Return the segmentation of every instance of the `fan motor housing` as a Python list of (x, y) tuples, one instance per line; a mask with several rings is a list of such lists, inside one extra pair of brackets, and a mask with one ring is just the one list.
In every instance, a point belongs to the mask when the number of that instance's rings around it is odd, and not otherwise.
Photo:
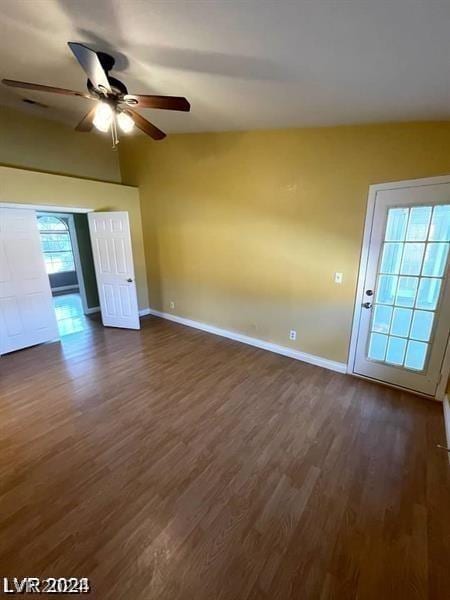
[[(113, 94), (117, 96), (123, 96), (128, 94), (128, 90), (124, 83), (117, 79), (108, 75), (107, 75)], [(94, 86), (89, 78), (87, 81), (87, 87), (90, 93), (97, 96), (101, 96), (98, 89), (94, 87)]]
[[(129, 93), (124, 83), (117, 79), (109, 75), (109, 71), (114, 67), (115, 61), (114, 57), (107, 53), (103, 52), (97, 52), (97, 55), (103, 68), (105, 71), (112, 90), (113, 94), (117, 96), (123, 96)], [(90, 93), (96, 95), (100, 96), (99, 91), (95, 88), (90, 79), (87, 79), (87, 87)]]

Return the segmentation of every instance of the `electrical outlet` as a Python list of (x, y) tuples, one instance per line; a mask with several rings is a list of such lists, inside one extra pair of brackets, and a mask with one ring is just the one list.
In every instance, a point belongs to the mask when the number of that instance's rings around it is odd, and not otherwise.
[(175, 307), (175, 303), (172, 301), (170, 301), (169, 305), (170, 309), (174, 309)]
[(334, 282), (337, 284), (342, 284), (343, 278), (343, 273), (341, 272), (336, 272), (334, 275)]
[(289, 337), (290, 340), (295, 341), (296, 339), (296, 334), (297, 334), (296, 330), (290, 330)]

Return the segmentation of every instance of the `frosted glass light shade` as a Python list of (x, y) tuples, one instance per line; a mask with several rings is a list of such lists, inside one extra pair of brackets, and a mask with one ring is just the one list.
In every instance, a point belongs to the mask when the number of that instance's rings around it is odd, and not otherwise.
[(97, 107), (95, 112), (95, 116), (93, 122), (94, 126), (100, 131), (105, 132), (110, 128), (113, 116), (113, 111), (109, 104), (104, 102), (100, 102)]
[(120, 128), (124, 133), (128, 133), (132, 131), (134, 127), (134, 122), (130, 116), (126, 113), (124, 112), (120, 112), (117, 117), (117, 121)]

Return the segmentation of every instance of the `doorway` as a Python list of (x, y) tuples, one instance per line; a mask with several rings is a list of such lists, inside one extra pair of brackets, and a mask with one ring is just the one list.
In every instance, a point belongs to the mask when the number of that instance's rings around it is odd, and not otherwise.
[(37, 221), (43, 256), (52, 294), (53, 302), (60, 337), (74, 333), (78, 333), (90, 328), (91, 324), (88, 315), (99, 311), (98, 295), (87, 220), (86, 215), (82, 214), (47, 212), (36, 212)]
[(350, 369), (353, 374), (436, 398), (443, 396), (449, 372), (450, 286), (448, 280), (450, 236), (450, 178), (443, 177), (371, 186), (362, 254), (350, 353)]
[[(139, 329), (140, 325), (129, 220), (127, 211), (106, 211), (93, 214), (93, 210), (73, 208), (70, 213), (56, 207), (1, 203), (0, 208), (0, 355), (24, 349), (37, 344), (56, 341), (63, 336), (80, 331), (82, 323), (89, 324), (90, 313), (99, 312), (104, 326)], [(60, 308), (61, 321), (67, 319), (60, 335), (56, 318), (56, 308)], [(54, 287), (63, 289), (51, 291), (50, 275), (59, 273), (60, 279)], [(65, 278), (71, 271), (75, 271), (76, 281)], [(60, 291), (66, 298), (54, 301)], [(48, 217), (47, 221), (38, 222), (38, 217)], [(65, 310), (60, 306), (64, 299), (66, 306)], [(70, 299), (68, 292), (77, 296)]]

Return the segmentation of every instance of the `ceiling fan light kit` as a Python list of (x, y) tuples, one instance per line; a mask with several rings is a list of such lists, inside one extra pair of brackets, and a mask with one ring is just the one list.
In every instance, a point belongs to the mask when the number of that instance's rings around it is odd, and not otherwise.
[(12, 87), (79, 97), (93, 101), (97, 103), (82, 119), (75, 128), (78, 132), (90, 132), (93, 127), (102, 132), (111, 132), (113, 148), (118, 144), (118, 129), (127, 134), (132, 132), (135, 126), (156, 141), (166, 138), (166, 134), (133, 109), (135, 107), (183, 111), (190, 112), (190, 105), (186, 98), (173, 96), (141, 95), (130, 95), (125, 85), (120, 81), (108, 74), (116, 62), (111, 55), (101, 52), (97, 52), (80, 43), (68, 42), (70, 48), (78, 62), (87, 75), (87, 94), (67, 89), (6, 79), (1, 80), (3, 84)]
[(96, 107), (93, 122), (94, 126), (101, 132), (107, 132), (110, 128), (113, 117), (113, 111), (111, 107), (108, 103), (100, 101)]
[(120, 128), (122, 132), (126, 133), (130, 133), (134, 128), (134, 122), (132, 118), (125, 112), (119, 112), (117, 116), (117, 121)]

